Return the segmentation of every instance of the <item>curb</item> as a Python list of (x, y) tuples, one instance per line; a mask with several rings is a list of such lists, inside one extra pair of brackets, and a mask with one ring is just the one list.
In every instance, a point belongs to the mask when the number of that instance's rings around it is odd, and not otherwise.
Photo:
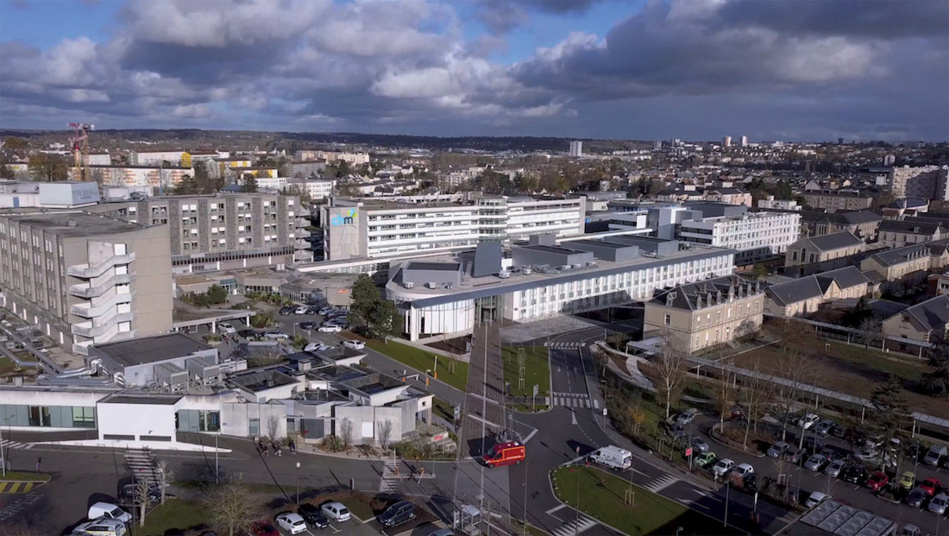
[(26, 494), (48, 483), (50, 481), (4, 481), (0, 480), (0, 494)]

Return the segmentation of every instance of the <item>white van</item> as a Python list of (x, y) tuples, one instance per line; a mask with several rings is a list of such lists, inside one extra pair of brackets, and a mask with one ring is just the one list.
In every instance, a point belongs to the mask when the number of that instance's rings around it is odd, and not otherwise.
[(629, 468), (632, 464), (632, 455), (630, 451), (611, 445), (612, 446), (603, 447), (593, 452), (588, 458), (593, 462), (601, 464), (616, 470), (624, 470)]
[(90, 507), (88, 513), (88, 519), (94, 520), (102, 518), (115, 519), (127, 523), (131, 522), (132, 517), (130, 514), (114, 504), (102, 502), (98, 502)]
[(942, 459), (946, 458), (949, 451), (945, 445), (934, 445), (929, 450), (924, 457), (923, 462), (932, 466), (937, 467)]

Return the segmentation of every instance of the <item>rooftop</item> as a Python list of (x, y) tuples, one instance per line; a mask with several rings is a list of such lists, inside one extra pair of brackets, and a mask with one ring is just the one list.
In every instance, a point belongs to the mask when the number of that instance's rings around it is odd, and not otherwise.
[(460, 267), (460, 263), (456, 262), (427, 262), (411, 261), (406, 265), (405, 269), (412, 270), (450, 271), (457, 271)]
[(49, 233), (65, 237), (79, 237), (136, 232), (145, 229), (144, 225), (130, 223), (110, 218), (106, 216), (77, 211), (60, 211), (40, 212), (35, 209), (24, 209), (23, 212), (11, 211), (5, 211), (2, 215), (23, 225), (28, 225), (35, 228), (42, 228)]
[(118, 394), (114, 394), (100, 400), (100, 403), (124, 404), (145, 405), (174, 405), (183, 397), (179, 396), (157, 395), (140, 395)]
[(197, 352), (211, 349), (211, 347), (181, 333), (172, 333), (152, 337), (138, 338), (125, 341), (95, 346), (96, 351), (109, 357), (115, 361), (125, 366), (133, 366), (148, 363), (154, 363), (187, 356)]
[(251, 392), (257, 392), (276, 387), (299, 383), (296, 379), (276, 370), (262, 370), (231, 376), (228, 381)]

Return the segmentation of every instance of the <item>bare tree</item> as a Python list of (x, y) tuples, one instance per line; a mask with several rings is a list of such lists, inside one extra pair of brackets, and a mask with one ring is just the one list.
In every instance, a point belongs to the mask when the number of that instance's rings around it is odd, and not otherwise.
[(865, 349), (868, 350), (873, 343), (882, 339), (882, 323), (878, 320), (871, 318), (867, 318), (862, 321), (859, 326), (858, 329), (865, 342)]
[(276, 441), (279, 430), (279, 418), (275, 415), (271, 415), (268, 419), (267, 424), (269, 437), (270, 437), (272, 441)]
[(747, 448), (747, 444), (752, 425), (757, 433), (757, 424), (764, 412), (764, 405), (771, 384), (762, 378), (760, 362), (759, 358), (754, 358), (748, 368), (749, 373), (743, 377), (741, 385), (738, 391), (738, 396), (746, 416), (743, 448)]
[(167, 461), (163, 459), (159, 459), (156, 464), (156, 469), (158, 474), (160, 490), (160, 504), (164, 505), (166, 500), (166, 487), (173, 481), (174, 475), (174, 471), (170, 469)]
[(779, 368), (778, 375), (785, 381), (777, 386), (777, 396), (780, 403), (783, 415), (782, 422), (782, 440), (786, 440), (789, 417), (795, 405), (801, 399), (804, 388), (814, 380), (814, 372), (813, 361), (810, 356), (788, 346), (781, 354), (778, 364)]
[(720, 381), (715, 398), (716, 408), (720, 414), (720, 424), (724, 425), (725, 418), (726, 414), (729, 414), (733, 404), (736, 400), (735, 387), (734, 385), (735, 375), (726, 368), (726, 364), (721, 360), (718, 361), (719, 367)]
[(148, 481), (143, 479), (137, 482), (135, 488), (135, 499), (136, 505), (140, 508), (139, 523), (139, 527), (144, 526), (146, 518), (146, 515), (149, 498), (149, 488)]
[(230, 536), (242, 534), (246, 531), (257, 517), (256, 505), (249, 490), (240, 477), (223, 482), (211, 488), (205, 500), (209, 517), (212, 525)]
[(352, 444), (353, 434), (353, 424), (351, 420), (347, 418), (343, 418), (340, 422), (340, 437), (343, 442), (344, 448), (348, 448)]
[(687, 369), (687, 361), (688, 353), (681, 341), (667, 329), (661, 332), (659, 336), (662, 345), (660, 353), (654, 356), (653, 362), (658, 378), (657, 390), (660, 399), (665, 405), (666, 418), (669, 419), (671, 406), (678, 401), (684, 386)]
[(387, 419), (384, 421), (376, 423), (377, 431), (377, 436), (381, 447), (384, 451), (388, 449), (389, 442), (391, 437), (393, 425), (391, 420)]
[(750, 320), (745, 320), (738, 325), (735, 331), (736, 338), (740, 340), (747, 338), (752, 339), (757, 338), (759, 331), (759, 326)]

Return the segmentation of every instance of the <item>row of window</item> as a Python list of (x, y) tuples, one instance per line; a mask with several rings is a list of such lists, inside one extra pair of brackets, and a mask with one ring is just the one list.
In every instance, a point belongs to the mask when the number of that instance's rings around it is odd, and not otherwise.
[(96, 428), (96, 418), (95, 407), (71, 406), (35, 406), (6, 404), (0, 406), (0, 423), (4, 423), (9, 426), (26, 427), (81, 428)]

